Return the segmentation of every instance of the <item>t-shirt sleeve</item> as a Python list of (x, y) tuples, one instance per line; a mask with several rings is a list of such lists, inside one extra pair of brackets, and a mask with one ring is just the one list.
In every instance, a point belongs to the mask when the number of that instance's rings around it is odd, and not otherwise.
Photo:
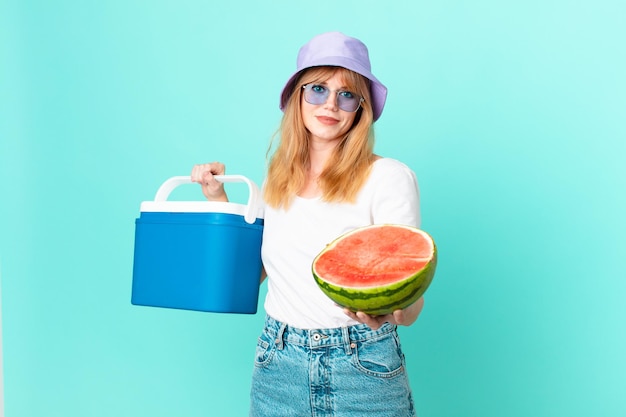
[(414, 172), (407, 166), (398, 161), (392, 160), (385, 160), (384, 168), (377, 171), (374, 178), (375, 184), (372, 208), (372, 219), (374, 224), (400, 224), (420, 227), (421, 221), (419, 202), (419, 191), (417, 178)]

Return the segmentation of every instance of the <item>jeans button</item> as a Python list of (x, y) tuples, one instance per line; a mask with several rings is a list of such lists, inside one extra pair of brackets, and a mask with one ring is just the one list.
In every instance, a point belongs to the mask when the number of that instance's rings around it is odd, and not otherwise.
[(319, 341), (321, 339), (321, 335), (319, 333), (315, 333), (313, 336), (313, 340), (315, 341)]

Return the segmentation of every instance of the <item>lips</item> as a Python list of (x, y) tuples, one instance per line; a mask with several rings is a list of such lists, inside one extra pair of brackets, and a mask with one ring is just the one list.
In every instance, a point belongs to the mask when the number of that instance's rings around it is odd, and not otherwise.
[(316, 119), (321, 123), (327, 125), (334, 125), (340, 122), (336, 119), (331, 117), (325, 116), (316, 116)]

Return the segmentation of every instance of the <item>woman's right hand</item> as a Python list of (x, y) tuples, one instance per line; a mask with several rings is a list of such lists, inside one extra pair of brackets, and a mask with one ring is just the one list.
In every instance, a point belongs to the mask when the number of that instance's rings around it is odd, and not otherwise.
[(215, 175), (225, 175), (225, 164), (218, 162), (211, 162), (213, 163), (200, 164), (196, 165), (192, 168), (191, 177), (192, 182), (196, 182), (200, 184), (204, 195), (210, 201), (216, 201), (229, 202), (224, 188), (224, 184), (214, 179)]

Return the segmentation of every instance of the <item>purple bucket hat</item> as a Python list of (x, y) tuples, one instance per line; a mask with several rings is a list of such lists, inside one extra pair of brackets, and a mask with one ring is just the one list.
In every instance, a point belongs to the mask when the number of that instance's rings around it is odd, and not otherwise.
[(339, 32), (327, 32), (314, 37), (299, 50), (297, 61), (297, 69), (289, 79), (282, 91), (280, 101), (280, 110), (284, 109), (293, 90), (296, 79), (301, 71), (310, 67), (323, 66), (339, 66), (355, 72), (369, 79), (371, 83), (371, 93), (374, 122), (378, 119), (382, 113), (387, 95), (387, 89), (371, 72), (371, 66), (367, 47), (360, 40), (345, 35)]

